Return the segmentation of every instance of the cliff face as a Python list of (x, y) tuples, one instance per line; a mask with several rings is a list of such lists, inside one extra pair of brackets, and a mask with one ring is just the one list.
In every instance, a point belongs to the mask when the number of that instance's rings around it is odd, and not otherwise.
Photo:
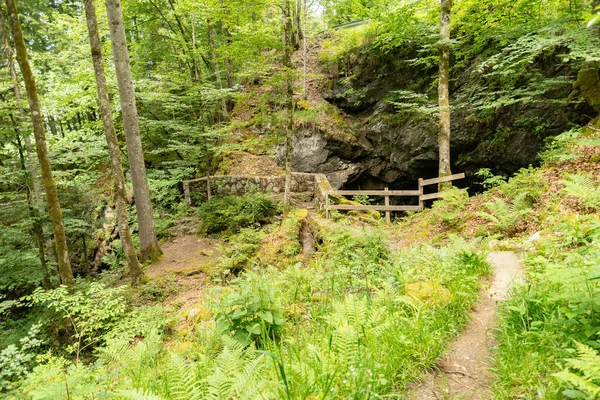
[[(432, 68), (412, 68), (392, 55), (358, 57), (351, 65), (345, 64), (342, 73), (331, 73), (322, 69), (324, 78), (312, 81), (308, 87), (313, 90), (304, 108), (321, 107), (344, 134), (333, 134), (330, 125), (319, 120), (304, 124), (301, 118), (294, 137), (293, 168), (298, 172), (324, 172), (335, 187), (362, 188), (403, 187), (414, 185), (417, 179), (437, 176), (437, 121), (434, 98), (437, 71)], [(499, 88), (487, 88), (476, 70), (478, 62), (474, 60), (467, 68), (453, 70), (451, 100), (453, 105), (451, 146), (453, 171), (467, 173), (471, 180), (467, 179), (466, 184), (473, 184), (473, 173), (480, 168), (490, 168), (493, 172), (508, 175), (537, 162), (537, 156), (547, 137), (557, 135), (575, 125), (585, 124), (597, 114), (573, 85), (577, 78), (578, 70), (561, 63), (559, 56), (554, 55), (537, 59), (528, 67), (535, 71), (514, 90), (520, 90), (528, 85), (532, 87), (545, 80), (557, 80), (561, 82), (528, 101), (506, 102), (484, 112), (473, 104), (473, 92), (492, 100)], [(429, 114), (421, 115), (397, 108), (390, 99), (397, 93), (408, 90), (429, 95)]]

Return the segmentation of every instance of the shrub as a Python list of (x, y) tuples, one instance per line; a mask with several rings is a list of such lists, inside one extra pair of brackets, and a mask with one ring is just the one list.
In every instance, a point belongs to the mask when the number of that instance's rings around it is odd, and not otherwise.
[(498, 186), (506, 182), (506, 178), (501, 175), (494, 175), (489, 168), (482, 168), (475, 172), (475, 175), (483, 179), (481, 185), (486, 189), (490, 189), (494, 187)]
[(79, 288), (72, 292), (64, 285), (52, 290), (37, 289), (30, 295), (23, 299), (34, 305), (41, 305), (55, 313), (56, 322), (60, 328), (66, 329), (70, 336), (70, 342), (66, 349), (68, 353), (75, 354), (77, 360), (83, 350), (100, 343), (104, 334), (117, 324), (124, 317), (126, 310), (126, 302), (123, 296), (123, 287), (117, 288), (107, 288), (103, 285), (98, 283), (92, 283), (88, 286)]
[(214, 277), (225, 276), (231, 274), (237, 274), (246, 268), (250, 263), (260, 246), (261, 240), (264, 235), (261, 231), (250, 228), (242, 228), (238, 234), (229, 238), (227, 245), (218, 246), (221, 253), (219, 260), (219, 269), (215, 272)]
[(275, 300), (275, 294), (265, 277), (254, 274), (247, 274), (239, 284), (237, 289), (230, 293), (222, 302), (218, 303), (216, 307), (220, 310), (216, 316), (217, 326), (217, 332), (229, 334), (242, 343), (248, 344), (253, 341), (257, 343), (264, 343), (267, 338), (274, 338), (279, 336), (285, 320), (279, 305)]
[(275, 202), (264, 195), (260, 193), (252, 193), (241, 197), (231, 196), (215, 196), (200, 206), (198, 212), (201, 219), (201, 224), (199, 228), (200, 233), (205, 234), (217, 233), (225, 231), (234, 232), (238, 231), (242, 228), (251, 227), (258, 227), (267, 222), (275, 215), (279, 212), (279, 208)]
[(10, 345), (0, 352), (0, 393), (11, 390), (15, 387), (15, 382), (24, 377), (32, 366), (36, 355), (34, 351), (42, 345), (42, 341), (36, 337), (39, 333), (41, 325), (38, 323), (31, 326), (27, 336), (20, 339), (21, 344), (20, 348), (14, 345)]

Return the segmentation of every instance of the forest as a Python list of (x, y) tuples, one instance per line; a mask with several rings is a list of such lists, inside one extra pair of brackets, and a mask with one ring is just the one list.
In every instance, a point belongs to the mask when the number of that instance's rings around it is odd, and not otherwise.
[(600, 399), (600, 1), (589, 0), (0, 0), (0, 399), (143, 399), (147, 400), (254, 399)]

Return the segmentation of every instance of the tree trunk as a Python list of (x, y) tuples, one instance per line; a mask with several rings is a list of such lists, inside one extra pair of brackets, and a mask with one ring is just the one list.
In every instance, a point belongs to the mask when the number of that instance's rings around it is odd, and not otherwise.
[[(228, 55), (227, 60), (226, 75), (227, 87), (231, 89), (235, 86), (236, 82), (234, 71), (234, 65), (232, 57)], [(232, 36), (230, 30), (224, 27), (224, 33), (227, 38), (227, 45), (231, 47), (232, 41)]]
[(197, 44), (196, 40), (195, 19), (195, 14), (191, 14), (191, 33), (192, 49), (192, 53), (194, 69), (195, 80), (200, 83), (200, 73), (197, 58)]
[(58, 137), (57, 132), (56, 124), (52, 115), (48, 115), (48, 125), (50, 129), (51, 133), (54, 137)]
[(300, 43), (304, 38), (304, 32), (302, 24), (302, 22), (303, 0), (297, 0), (296, 5), (295, 22), (296, 28), (295, 32), (296, 31), (295, 35), (297, 38), (298, 48)]
[(286, 106), (288, 110), (288, 123), (286, 131), (285, 152), (285, 176), (284, 199), (284, 206), (289, 209), (291, 193), (291, 168), (292, 146), (292, 140), (294, 120), (294, 86), (291, 56), (293, 45), (292, 18), (289, 0), (282, 0), (283, 26), (284, 55), (283, 59), (284, 71), (286, 75)]
[[(214, 28), (213, 24), (210, 19), (207, 22), (207, 28), (209, 44), (213, 64), (213, 68), (215, 76), (216, 81), (219, 89), (223, 89), (223, 87), (220, 73), (220, 69), (217, 57), (214, 39)], [(222, 111), (224, 118), (228, 118), (227, 100), (224, 97), (222, 100)]]
[(37, 94), (37, 87), (27, 57), (27, 52), (18, 16), (15, 0), (6, 0), (7, 9), (17, 54), (17, 58), (23, 77), (28, 96), (32, 123), (36, 144), (36, 150), (40, 165), (42, 182), (44, 186), (52, 228), (55, 240), (59, 273), (62, 284), (69, 285), (75, 283), (71, 267), (60, 205), (55, 182), (53, 177), (49, 158), (44, 125)]
[(126, 139), (128, 157), (130, 166), (139, 226), (141, 260), (156, 260), (162, 253), (157, 239), (149, 188), (146, 176), (146, 172), (134, 90), (121, 6), (120, 0), (105, 0), (115, 66)]
[(303, 31), (303, 86), (303, 96), (305, 100), (308, 98), (307, 87), (307, 34), (306, 30), (307, 24), (307, 0), (303, 0), (303, 14), (304, 18)]
[(46, 249), (42, 225), (40, 221), (40, 216), (38, 211), (35, 207), (34, 191), (32, 190), (31, 185), (32, 179), (28, 168), (26, 164), (24, 153), (26, 152), (23, 148), (18, 130), (15, 125), (16, 136), (17, 140), (17, 147), (19, 155), (20, 165), (24, 175), (27, 194), (28, 212), (33, 221), (33, 237), (35, 245), (38, 249), (38, 254), (42, 268), (47, 272), (47, 265), (45, 253)]
[(113, 180), (114, 196), (117, 222), (119, 234), (123, 246), (133, 286), (143, 280), (144, 274), (138, 259), (128, 223), (126, 204), (125, 181), (122, 167), (120, 150), (111, 112), (108, 92), (97, 22), (94, 0), (84, 0), (84, 4), (93, 63), (96, 80), (99, 107), (111, 162), (111, 169)]
[[(451, 0), (441, 0), (440, 39), (439, 86), (438, 85), (439, 121), (439, 132), (438, 136), (439, 152), (439, 177), (444, 176), (451, 175), (450, 156), (450, 115), (449, 92), (449, 70), (450, 48), (450, 28)], [(439, 184), (440, 191), (452, 184)]]

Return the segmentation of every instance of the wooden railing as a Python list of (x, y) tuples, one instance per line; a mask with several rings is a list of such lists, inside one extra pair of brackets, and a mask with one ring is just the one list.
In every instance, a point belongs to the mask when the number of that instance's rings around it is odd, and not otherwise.
[[(386, 188), (383, 190), (331, 190), (326, 192), (325, 205), (326, 215), (329, 219), (331, 210), (343, 210), (347, 211), (351, 210), (362, 211), (369, 210), (385, 212), (386, 223), (391, 223), (391, 212), (396, 211), (421, 211), (424, 207), (424, 201), (435, 199), (445, 196), (443, 192), (439, 192), (428, 194), (424, 194), (423, 188), (426, 186), (452, 181), (465, 178), (465, 174), (461, 173), (447, 176), (423, 180), (421, 177), (418, 181), (418, 190), (390, 190)], [(346, 204), (334, 205), (330, 204), (330, 196), (334, 195), (341, 196), (378, 196), (384, 198), (384, 205), (358, 205)], [(418, 197), (418, 205), (390, 205), (390, 197)]]

